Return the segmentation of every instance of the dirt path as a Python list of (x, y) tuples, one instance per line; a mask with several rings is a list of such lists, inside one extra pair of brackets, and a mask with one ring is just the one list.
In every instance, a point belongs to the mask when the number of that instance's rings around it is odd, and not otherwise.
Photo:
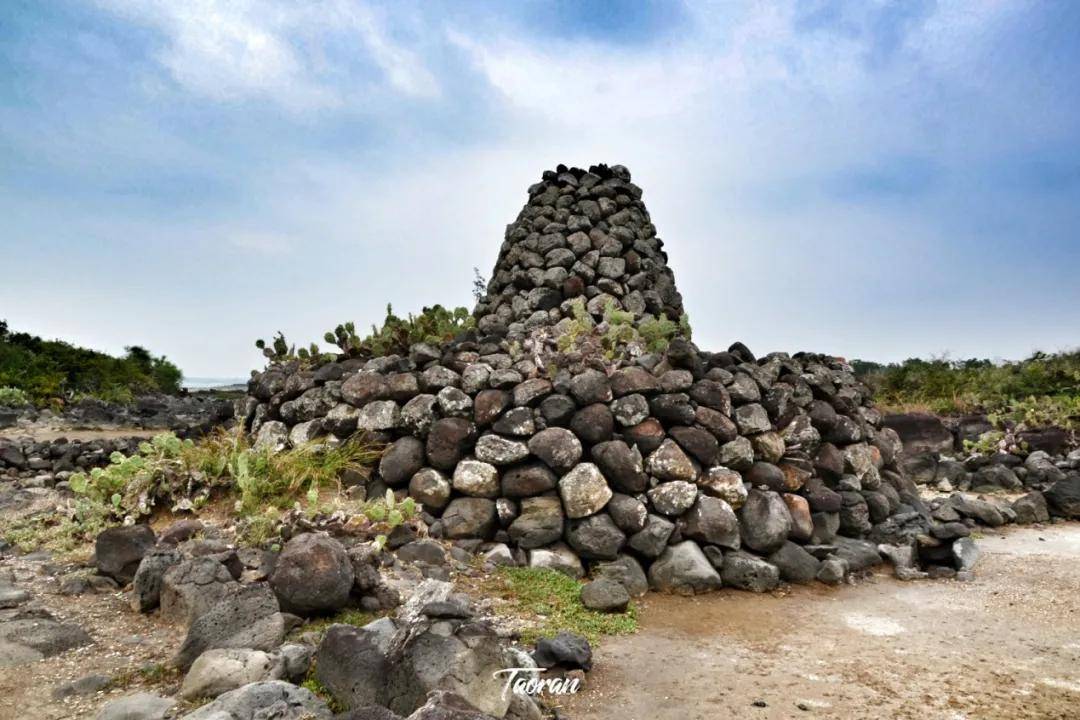
[(880, 718), (969, 720), (1039, 718), (1080, 719), (1080, 525), (1071, 525), (1018, 529), (980, 539), (983, 554), (973, 582), (931, 581), (904, 583), (885, 576), (840, 589), (798, 587), (785, 595), (759, 596), (731, 591), (697, 598), (650, 596), (643, 604), (639, 634), (606, 640), (597, 652), (588, 686), (565, 706), (566, 716), (575, 720), (683, 720), (731, 718)]

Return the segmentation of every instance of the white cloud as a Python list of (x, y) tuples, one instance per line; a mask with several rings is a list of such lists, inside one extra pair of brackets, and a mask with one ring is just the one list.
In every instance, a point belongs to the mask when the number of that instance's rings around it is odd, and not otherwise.
[[(353, 66), (358, 58), (369, 58), (384, 76), (383, 82), (405, 96), (429, 98), (439, 95), (438, 83), (417, 54), (393, 41), (382, 19), (362, 3), (343, 0), (314, 4), (261, 0), (100, 0), (103, 6), (132, 21), (155, 28), (165, 35), (167, 40), (156, 59), (186, 91), (217, 101), (243, 101), (252, 99), (273, 102), (296, 114), (356, 105), (357, 97), (377, 91), (379, 84), (355, 77)], [(347, 49), (345, 57), (327, 53), (325, 46), (331, 40), (340, 40)]]

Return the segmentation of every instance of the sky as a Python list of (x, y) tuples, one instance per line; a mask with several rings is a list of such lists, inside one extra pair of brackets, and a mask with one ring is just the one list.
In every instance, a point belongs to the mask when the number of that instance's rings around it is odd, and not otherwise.
[(1016, 358), (1080, 346), (1080, 5), (1070, 0), (763, 2), (682, 3), (641, 0), (521, 2), (294, 0), (6, 0), (0, 4), (0, 314), (12, 327), (113, 352), (138, 343), (177, 362), (189, 376), (242, 377), (262, 362), (253, 342), (277, 332), (304, 345), (346, 319), (365, 327), (380, 319), (388, 302), (401, 313), (436, 303), (472, 306), (473, 267), (489, 276), (506, 224), (513, 221), (541, 172), (557, 165), (623, 164), (629, 167), (667, 250), (699, 347), (717, 351), (740, 339), (756, 352), (809, 350), (888, 362), (916, 356)]

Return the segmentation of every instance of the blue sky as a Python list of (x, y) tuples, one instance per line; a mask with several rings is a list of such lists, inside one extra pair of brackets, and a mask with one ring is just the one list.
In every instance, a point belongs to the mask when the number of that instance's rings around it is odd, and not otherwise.
[(341, 321), (375, 322), (388, 301), (401, 312), (434, 303), (471, 305), (472, 267), (488, 274), (503, 235), (541, 171), (557, 164), (623, 163), (631, 169), (667, 248), (700, 346), (720, 350), (738, 338), (757, 351), (806, 349), (883, 360), (938, 354), (1008, 358), (1080, 345), (1080, 3), (1070, 2), (643, 2), (246, 2), (239, 0), (48, 2), (10, 0), (0, 5), (0, 311), (12, 326), (113, 351), (136, 342), (173, 357), (191, 376), (243, 375), (260, 362), (252, 341), (278, 331), (306, 343)]

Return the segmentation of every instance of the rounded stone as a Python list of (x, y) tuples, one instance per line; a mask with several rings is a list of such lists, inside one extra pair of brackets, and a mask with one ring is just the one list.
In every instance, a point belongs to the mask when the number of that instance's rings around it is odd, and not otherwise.
[(412, 476), (409, 485), (409, 495), (426, 509), (433, 510), (439, 510), (445, 507), (450, 500), (451, 492), (451, 485), (444, 475), (434, 468), (423, 468)]
[(593, 463), (580, 463), (559, 480), (559, 491), (567, 516), (571, 518), (579, 518), (594, 514), (603, 509), (613, 494), (600, 470)]
[(498, 469), (493, 465), (483, 461), (466, 459), (459, 462), (454, 471), (452, 483), (453, 489), (465, 495), (476, 497), (495, 498), (499, 495), (500, 484)]
[(528, 441), (528, 449), (557, 473), (565, 473), (575, 466), (582, 456), (582, 446), (577, 436), (572, 432), (564, 428), (555, 427), (540, 431)]
[(347, 603), (354, 579), (353, 569), (345, 548), (337, 541), (329, 537), (311, 533), (296, 536), (287, 542), (277, 560), (269, 582), (284, 611), (302, 615), (339, 609)]

